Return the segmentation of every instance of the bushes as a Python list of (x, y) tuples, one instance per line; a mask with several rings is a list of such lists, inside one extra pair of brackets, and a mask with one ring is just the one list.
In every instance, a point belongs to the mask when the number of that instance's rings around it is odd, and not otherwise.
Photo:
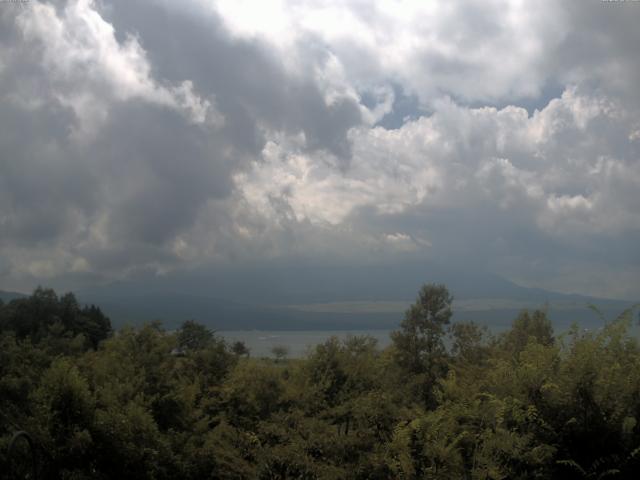
[[(591, 334), (576, 328), (557, 338), (543, 312), (521, 313), (510, 330), (496, 338), (475, 324), (452, 324), (447, 330), (449, 297), (442, 289), (423, 289), (391, 347), (381, 352), (370, 337), (327, 340), (303, 359), (277, 360), (247, 358), (203, 326), (190, 321), (178, 332), (165, 332), (158, 323), (123, 330), (96, 343), (76, 344), (79, 327), (67, 318), (81, 319), (72, 299), (43, 291), (31, 302), (1, 306), (2, 328), (0, 335), (0, 445), (6, 446), (16, 428), (28, 430), (35, 439), (47, 478), (223, 478), (306, 479), (469, 478), (596, 478), (603, 474), (632, 479), (640, 467), (640, 345), (630, 333), (630, 317), (622, 317)], [(41, 316), (22, 330), (15, 328), (16, 318), (28, 318), (35, 309)], [(440, 303), (426, 299), (425, 294), (437, 292)], [(448, 350), (442, 336), (453, 336)]]

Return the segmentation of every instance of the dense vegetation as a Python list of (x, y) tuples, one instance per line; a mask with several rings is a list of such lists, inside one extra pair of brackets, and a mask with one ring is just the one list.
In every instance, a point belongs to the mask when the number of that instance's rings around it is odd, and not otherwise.
[(631, 333), (631, 311), (591, 332), (575, 327), (558, 337), (543, 311), (522, 312), (509, 331), (495, 337), (475, 323), (451, 323), (451, 297), (443, 285), (426, 285), (394, 334), (392, 346), (381, 351), (370, 337), (334, 338), (318, 346), (304, 359), (252, 359), (242, 344), (229, 345), (198, 322), (185, 322), (177, 332), (166, 332), (158, 322), (112, 332), (109, 321), (97, 307), (80, 307), (71, 293), (58, 298), (52, 290), (37, 289), (30, 298), (14, 300), (0, 307), (0, 472), (17, 474), (28, 464), (17, 441), (9, 459), (6, 452), (14, 431), (26, 430), (34, 440), (41, 475), (46, 478), (325, 479), (437, 479), (636, 478), (640, 462), (640, 345)]

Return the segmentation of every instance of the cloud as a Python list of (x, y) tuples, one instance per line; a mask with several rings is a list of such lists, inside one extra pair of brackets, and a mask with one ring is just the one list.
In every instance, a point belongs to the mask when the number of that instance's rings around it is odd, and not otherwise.
[[(457, 264), (478, 264), (478, 257), (493, 263), (499, 257), (545, 257), (559, 259), (589, 257), (593, 265), (613, 262), (609, 242), (627, 239), (623, 251), (629, 254), (640, 229), (640, 218), (632, 188), (640, 179), (637, 141), (629, 139), (634, 113), (604, 97), (595, 96), (571, 87), (531, 117), (524, 109), (510, 106), (502, 109), (462, 107), (450, 101), (439, 103), (431, 116), (408, 122), (396, 130), (363, 127), (351, 131), (354, 153), (350, 169), (343, 173), (321, 158), (311, 158), (295, 150), (295, 139), (275, 139), (267, 143), (262, 156), (251, 171), (236, 175), (236, 185), (256, 211), (276, 222), (285, 203), (288, 210), (286, 228), (295, 230), (297, 224), (317, 227), (319, 232), (331, 224), (349, 232), (355, 230), (378, 239), (369, 246), (418, 238), (425, 239), (414, 247), (428, 257), (439, 256)], [(360, 216), (367, 219), (368, 228), (362, 228)], [(393, 230), (405, 219), (403, 231)], [(354, 239), (345, 234), (344, 244)]]
[(222, 15), (233, 34), (241, 38), (260, 38), (271, 42), (285, 53), (309, 36), (318, 38), (343, 64), (351, 81), (361, 87), (392, 79), (427, 103), (444, 94), (468, 100), (496, 101), (500, 99), (538, 95), (547, 80), (543, 69), (548, 51), (560, 45), (565, 37), (566, 11), (554, 2), (539, 2), (535, 5), (517, 1), (476, 1), (453, 4), (449, 2), (381, 1), (377, 2), (303, 1), (283, 2), (279, 0), (260, 2), (261, 15), (245, 13), (257, 9), (254, 1), (201, 2), (213, 7)]
[(138, 99), (178, 110), (194, 123), (203, 123), (208, 120), (213, 124), (222, 123), (223, 119), (213, 105), (214, 99), (201, 99), (194, 92), (192, 82), (186, 80), (175, 86), (162, 86), (152, 78), (150, 65), (144, 51), (135, 37), (129, 34), (122, 44), (116, 40), (113, 27), (101, 17), (90, 0), (78, 0), (65, 6), (59, 16), (53, 6), (39, 3), (18, 15), (16, 21), (24, 42), (31, 48), (39, 50), (41, 63), (51, 87), (51, 94), (62, 106), (69, 107), (75, 115), (74, 135), (81, 138), (87, 135), (94, 136), (107, 120), (110, 104)]
[(119, 42), (111, 25), (98, 14), (92, 1), (76, 1), (57, 8), (38, 2), (9, 16), (5, 11), (2, 19), (13, 31), (9, 47), (3, 48), (2, 95), (5, 106), (2, 117), (2, 145), (5, 158), (2, 167), (2, 254), (11, 260), (11, 271), (20, 276), (22, 271), (47, 277), (69, 270), (92, 269), (111, 273), (135, 267), (137, 263), (161, 263), (171, 259), (162, 246), (176, 231), (190, 222), (203, 201), (228, 194), (233, 145), (227, 145), (218, 131), (226, 122), (215, 106), (215, 95), (199, 96), (191, 81), (170, 82), (154, 78), (146, 53), (133, 35)]
[[(329, 51), (312, 39), (283, 52), (274, 50), (269, 43), (254, 38), (238, 39), (230, 34), (224, 19), (220, 18), (215, 9), (202, 7), (203, 2), (171, 3), (148, 0), (134, 0), (125, 4), (116, 2), (105, 8), (104, 15), (112, 20), (117, 33), (125, 39), (128, 32), (136, 32), (159, 75), (176, 82), (186, 77), (203, 91), (215, 93), (219, 108), (227, 121), (223, 132), (232, 143), (250, 148), (249, 153), (260, 153), (264, 144), (263, 131), (268, 130), (284, 131), (295, 134), (303, 132), (308, 150), (327, 150), (339, 157), (344, 164), (350, 155), (346, 134), (349, 128), (360, 123), (368, 110), (361, 108), (352, 87), (339, 78), (342, 66)], [(300, 61), (294, 72), (286, 67), (290, 57)]]
[(55, 1), (33, 1), (28, 7), (0, 9), (0, 230), (0, 267), (7, 289), (72, 275), (86, 282), (125, 277), (149, 270), (163, 274), (208, 263), (243, 264), (269, 260), (354, 263), (391, 262), (402, 256), (489, 269), (526, 284), (629, 297), (638, 296), (640, 225), (640, 135), (639, 60), (633, 49), (639, 39), (628, 5), (606, 5), (598, 1), (557, 3), (496, 0), (488, 2), (350, 2), (303, 0), (260, 2), (131, 0), (127, 2)]
[[(633, 156), (638, 154), (637, 142), (628, 139), (630, 134), (629, 122), (634, 114), (604, 99), (581, 94), (574, 88), (568, 88), (561, 98), (551, 101), (546, 108), (530, 116), (522, 108), (466, 108), (449, 101), (438, 104), (433, 115), (406, 123), (396, 130), (364, 127), (350, 131), (355, 155), (347, 172), (339, 171), (329, 158), (304, 154), (296, 145), (297, 138), (275, 138), (267, 142), (261, 158), (249, 172), (243, 172), (236, 177), (236, 182), (258, 209), (269, 209), (269, 198), (282, 197), (293, 208), (293, 218), (319, 223), (337, 224), (345, 220), (351, 211), (369, 205), (381, 214), (401, 213), (411, 206), (422, 205), (430, 207), (470, 205), (479, 200), (489, 201), (501, 210), (507, 210), (519, 203), (531, 203), (538, 218), (593, 210), (592, 215), (598, 215), (598, 208), (620, 207), (620, 215), (613, 217), (603, 210), (592, 226), (619, 230), (634, 229), (639, 226), (631, 208), (615, 196), (611, 184), (626, 178), (631, 185), (635, 183), (639, 168)], [(619, 132), (618, 136), (611, 137), (608, 132)]]

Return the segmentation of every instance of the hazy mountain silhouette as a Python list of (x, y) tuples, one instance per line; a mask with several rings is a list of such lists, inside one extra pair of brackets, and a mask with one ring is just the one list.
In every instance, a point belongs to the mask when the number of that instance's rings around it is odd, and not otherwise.
[[(386, 266), (345, 267), (335, 266), (310, 266), (306, 265), (237, 269), (219, 269), (132, 280), (77, 291), (80, 301), (99, 304), (116, 324), (133, 323), (157, 319), (163, 320), (170, 329), (186, 319), (194, 319), (220, 330), (251, 329), (278, 330), (395, 328), (402, 318), (404, 309), (413, 301), (420, 286), (428, 282), (444, 283), (454, 295), (455, 320), (473, 319), (499, 329), (507, 325), (524, 308), (548, 308), (552, 320), (562, 329), (574, 321), (595, 325), (602, 322), (587, 307), (591, 304), (597, 305), (607, 317), (615, 316), (633, 303), (626, 301), (596, 298), (575, 294), (569, 295), (541, 289), (521, 287), (495, 274), (473, 271), (456, 270), (435, 265), (414, 263)], [(350, 302), (358, 302), (356, 310)]]
[(18, 292), (6, 291), (0, 290), (0, 300), (6, 303), (14, 299), (23, 298), (27, 296), (27, 295)]

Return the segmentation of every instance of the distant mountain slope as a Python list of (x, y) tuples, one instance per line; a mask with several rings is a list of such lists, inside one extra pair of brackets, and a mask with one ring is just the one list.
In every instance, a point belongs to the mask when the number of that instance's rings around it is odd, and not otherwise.
[(23, 298), (25, 298), (27, 295), (17, 292), (6, 291), (0, 290), (0, 300), (1, 300), (6, 303), (14, 299)]
[(171, 329), (187, 319), (194, 319), (220, 330), (259, 329), (265, 330), (382, 329), (395, 328), (401, 320), (405, 309), (413, 301), (421, 285), (428, 282), (445, 283), (454, 296), (454, 319), (479, 321), (496, 329), (504, 329), (523, 308), (548, 308), (550, 316), (559, 329), (564, 329), (573, 321), (594, 326), (602, 322), (587, 306), (595, 303), (609, 319), (630, 306), (632, 302), (596, 298), (522, 287), (493, 274), (468, 271), (457, 271), (434, 265), (414, 264), (352, 268), (340, 267), (315, 267), (305, 266), (224, 270), (114, 284), (76, 292), (80, 301), (100, 305), (116, 325), (160, 319)]
[(142, 293), (176, 293), (225, 300), (245, 305), (280, 305), (359, 301), (413, 301), (421, 285), (432, 282), (445, 284), (457, 299), (482, 298), (502, 298), (543, 303), (547, 301), (572, 299), (576, 301), (591, 301), (592, 297), (565, 294), (539, 289), (522, 287), (495, 274), (470, 270), (453, 269), (445, 266), (423, 263), (355, 267), (343, 266), (311, 266), (307, 265), (219, 269), (198, 272), (178, 273), (162, 277), (145, 278), (140, 280), (116, 283), (97, 288), (85, 289), (80, 292), (95, 295), (127, 296)]

